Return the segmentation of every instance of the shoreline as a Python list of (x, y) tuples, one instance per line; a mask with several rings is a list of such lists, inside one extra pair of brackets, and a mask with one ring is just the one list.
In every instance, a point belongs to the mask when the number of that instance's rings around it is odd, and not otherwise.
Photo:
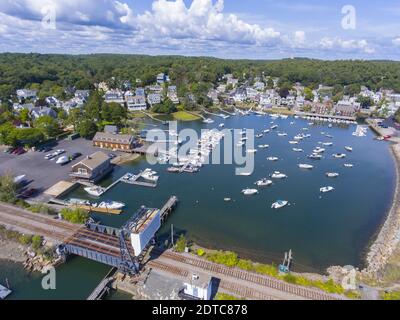
[(361, 275), (368, 278), (379, 279), (385, 267), (389, 261), (392, 255), (398, 246), (399, 242), (400, 224), (400, 143), (397, 143), (390, 146), (391, 153), (395, 161), (396, 179), (396, 185), (392, 205), (386, 216), (385, 220), (381, 227), (379, 232), (375, 240), (367, 251), (367, 254), (365, 258), (366, 262), (366, 268), (361, 271)]

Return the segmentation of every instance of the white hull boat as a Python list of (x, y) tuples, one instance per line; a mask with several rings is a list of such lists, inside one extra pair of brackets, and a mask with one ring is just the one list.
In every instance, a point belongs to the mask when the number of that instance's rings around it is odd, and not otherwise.
[(320, 188), (320, 192), (322, 193), (326, 193), (334, 191), (335, 189), (334, 187), (328, 186), (329, 187), (324, 187)]
[(326, 176), (329, 178), (335, 178), (339, 177), (339, 173), (328, 173), (330, 172), (326, 173)]
[(258, 194), (258, 190), (256, 189), (246, 189), (242, 190), (242, 192), (243, 194), (248, 196), (249, 195), (253, 195)]
[(88, 194), (96, 197), (100, 197), (105, 191), (105, 189), (101, 187), (96, 186), (94, 187), (87, 187), (83, 189), (88, 193)]
[(271, 178), (278, 179), (283, 179), (287, 178), (287, 175), (284, 174), (277, 171), (278, 172), (274, 172), (271, 176)]
[(300, 169), (305, 169), (310, 170), (314, 168), (314, 167), (313, 165), (305, 164), (300, 164), (298, 165)]
[(268, 157), (267, 160), (270, 161), (275, 162), (279, 160), (279, 158), (275, 157)]
[(262, 179), (256, 182), (255, 185), (257, 185), (259, 187), (266, 187), (272, 185), (273, 183), (272, 181), (265, 178), (263, 179)]
[(278, 200), (278, 201), (272, 204), (271, 209), (280, 209), (288, 205), (288, 201)]
[(106, 202), (101, 202), (98, 206), (98, 208), (102, 208), (107, 209), (117, 210), (121, 209), (125, 207), (125, 204), (121, 202), (109, 201), (104, 201)]

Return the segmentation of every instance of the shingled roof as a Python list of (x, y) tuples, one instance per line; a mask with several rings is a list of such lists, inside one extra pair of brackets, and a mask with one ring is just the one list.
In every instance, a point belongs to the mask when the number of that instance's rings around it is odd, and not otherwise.
[(110, 143), (129, 144), (129, 145), (133, 143), (134, 142), (134, 138), (132, 135), (114, 134), (107, 133), (103, 132), (98, 132), (93, 139), (93, 141), (97, 142)]

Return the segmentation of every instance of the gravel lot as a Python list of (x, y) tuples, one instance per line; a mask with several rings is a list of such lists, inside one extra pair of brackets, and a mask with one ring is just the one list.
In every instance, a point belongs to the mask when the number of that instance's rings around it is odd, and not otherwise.
[[(54, 150), (47, 153), (36, 152), (30, 151), (22, 155), (14, 155), (6, 154), (0, 149), (0, 175), (5, 173), (10, 172), (17, 176), (25, 174), (29, 183), (27, 187), (38, 189), (40, 193), (46, 190), (61, 180), (69, 180), (69, 174), (72, 165), (82, 160), (86, 156), (98, 151), (102, 151), (108, 154), (109, 151), (93, 147), (92, 142), (84, 139), (78, 139), (73, 141), (63, 140), (56, 143), (52, 148)], [(45, 155), (53, 152), (58, 149), (63, 149), (67, 152), (63, 155), (71, 155), (74, 153), (78, 152), (82, 153), (82, 156), (70, 163), (63, 166), (56, 164), (57, 157), (54, 161), (44, 160)]]

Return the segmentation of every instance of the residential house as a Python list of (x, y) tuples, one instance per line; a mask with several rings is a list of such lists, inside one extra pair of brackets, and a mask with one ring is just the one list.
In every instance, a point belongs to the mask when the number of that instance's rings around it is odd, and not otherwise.
[(162, 84), (166, 82), (167, 82), (167, 76), (163, 73), (161, 73), (157, 75), (157, 82), (158, 84)]
[(361, 104), (354, 101), (354, 99), (349, 99), (345, 100), (340, 100), (337, 104), (334, 108), (336, 115), (347, 116), (351, 117), (356, 115), (355, 114), (361, 109)]
[(127, 107), (129, 111), (142, 111), (147, 109), (147, 106), (145, 96), (127, 96), (126, 99)]
[(123, 106), (124, 106), (125, 103), (124, 96), (123, 92), (119, 90), (110, 90), (105, 93), (105, 102), (110, 103), (117, 103)]
[(33, 103), (29, 103), (25, 104), (14, 103), (13, 106), (13, 110), (17, 112), (19, 112), (23, 110), (24, 109), (28, 109), (29, 113), (30, 112), (35, 108), (35, 105)]
[(97, 132), (93, 140), (93, 145), (100, 148), (126, 152), (132, 152), (137, 145), (136, 141), (132, 135), (117, 134), (113, 134), (105, 132)]
[(147, 100), (149, 105), (152, 106), (159, 104), (162, 102), (162, 98), (161, 94), (157, 93), (150, 93), (149, 95), (148, 93)]
[(177, 87), (175, 86), (169, 86), (168, 89), (167, 95), (170, 100), (175, 104), (179, 104), (179, 99), (177, 93)]
[(240, 88), (238, 89), (237, 89), (233, 96), (233, 98), (235, 101), (236, 102), (241, 102), (245, 101), (247, 97), (246, 90), (247, 89)]
[(37, 119), (44, 116), (49, 116), (53, 118), (57, 118), (57, 115), (56, 111), (51, 108), (47, 107), (34, 107), (30, 112), (32, 119)]
[(16, 91), (17, 96), (20, 102), (23, 100), (29, 100), (27, 99), (37, 100), (37, 90), (21, 89), (20, 89)]
[(258, 91), (263, 92), (265, 89), (265, 83), (260, 81), (256, 82), (255, 81), (254, 88)]
[[(247, 99), (249, 99), (253, 101), (257, 100), (259, 100), (259, 92), (257, 90), (250, 87), (247, 87), (246, 90), (246, 95)], [(258, 96), (258, 99), (257, 98)]]
[(45, 100), (46, 103), (50, 106), (55, 107), (59, 104), (59, 100), (55, 97), (51, 96), (50, 97), (46, 97)]
[(219, 97), (218, 91), (214, 89), (212, 89), (208, 92), (207, 97), (210, 98), (213, 102), (213, 104), (218, 104), (219, 102), (218, 95)]
[(140, 96), (145, 97), (145, 89), (141, 87), (139, 87), (135, 89), (135, 94), (136, 96)]
[(78, 163), (72, 166), (72, 170), (70, 174), (70, 177), (77, 180), (83, 180), (88, 181), (92, 183), (95, 183), (100, 180), (112, 171), (113, 168), (111, 164), (109, 156), (102, 152), (96, 152)]
[(150, 91), (152, 93), (162, 94), (163, 90), (163, 87), (159, 85), (151, 85), (153, 86), (149, 86), (147, 87), (148, 91)]

